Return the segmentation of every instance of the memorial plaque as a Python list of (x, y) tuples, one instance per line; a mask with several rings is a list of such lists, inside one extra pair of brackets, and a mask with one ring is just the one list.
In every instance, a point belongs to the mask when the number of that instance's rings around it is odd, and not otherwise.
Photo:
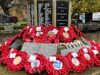
[(38, 25), (43, 25), (41, 24), (45, 25), (48, 25), (52, 23), (52, 11), (51, 7), (52, 9), (51, 1), (38, 1), (38, 7), (37, 5), (38, 9)]
[(38, 53), (40, 49), (41, 44), (29, 43), (24, 43), (24, 44), (21, 50), (24, 51), (25, 51), (30, 55), (36, 53)]
[(21, 50), (24, 51), (25, 51), (30, 55), (34, 53), (39, 53), (44, 55), (44, 57), (45, 55), (47, 59), (48, 57), (57, 53), (57, 44), (48, 44), (34, 43), (24, 43), (24, 44)]
[(56, 22), (57, 20), (56, 24), (57, 22), (57, 26), (68, 26), (68, 7), (69, 3), (65, 1), (57, 1), (56, 4), (57, 2), (56, 9)]
[(57, 48), (58, 44), (41, 44), (40, 50), (39, 53), (45, 55), (46, 57), (47, 58), (51, 56), (52, 55), (57, 54)]

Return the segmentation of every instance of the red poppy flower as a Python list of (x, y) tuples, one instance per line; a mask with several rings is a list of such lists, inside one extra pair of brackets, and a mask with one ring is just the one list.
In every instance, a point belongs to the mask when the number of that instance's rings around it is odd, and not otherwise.
[(86, 67), (86, 64), (80, 60), (80, 59), (77, 53), (73, 52), (69, 52), (66, 56), (67, 57), (71, 67), (71, 70), (75, 72), (81, 72), (85, 71)]
[(25, 71), (29, 73), (30, 74), (36, 73), (39, 72), (43, 72), (45, 68), (44, 63), (45, 65), (46, 59), (44, 56), (45, 55), (39, 54), (33, 54), (35, 55), (30, 55), (28, 58), (28, 59), (24, 65)]
[[(46, 67), (46, 72), (47, 70), (48, 74), (53, 75), (68, 75), (68, 74), (70, 70), (70, 66), (68, 62), (67, 58), (66, 58), (61, 55), (54, 55), (53, 57), (57, 59), (55, 60), (54, 58), (52, 62), (52, 58), (48, 59), (46, 65), (45, 63)], [(51, 57), (52, 57), (52, 56), (51, 55)]]

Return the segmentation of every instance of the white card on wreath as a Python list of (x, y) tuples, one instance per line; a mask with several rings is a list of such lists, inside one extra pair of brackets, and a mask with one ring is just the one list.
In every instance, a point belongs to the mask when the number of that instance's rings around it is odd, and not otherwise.
[(41, 31), (41, 27), (36, 27), (36, 31)]
[(56, 57), (54, 56), (50, 56), (49, 59), (49, 61), (53, 62), (56, 61)]
[(95, 54), (99, 54), (100, 53), (96, 50), (93, 50), (94, 55)]
[(36, 55), (30, 55), (29, 60), (29, 61), (33, 61), (36, 60)]
[(59, 33), (58, 32), (58, 30), (57, 29), (53, 29), (52, 33), (53, 32), (55, 34)]
[(77, 57), (79, 55), (75, 52), (73, 52), (72, 55), (73, 57)]
[(88, 53), (88, 52), (87, 48), (83, 48), (84, 53)]
[(16, 53), (11, 53), (9, 58), (15, 58), (16, 57)]
[(65, 27), (64, 30), (66, 32), (69, 30), (68, 27)]

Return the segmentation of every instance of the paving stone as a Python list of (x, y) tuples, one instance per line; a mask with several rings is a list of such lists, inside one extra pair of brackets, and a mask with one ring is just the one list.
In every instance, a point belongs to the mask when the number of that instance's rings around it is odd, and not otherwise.
[[(69, 75), (100, 75), (100, 67), (92, 66), (94, 67), (91, 67), (87, 68), (85, 72), (80, 73), (76, 73), (70, 72)], [(5, 65), (1, 65), (0, 63), (0, 75), (30, 75), (26, 73), (25, 72), (24, 70), (16, 72), (14, 72), (8, 71), (8, 70)], [(48, 75), (47, 72), (44, 71), (42, 74), (40, 74), (41, 75)], [(34, 74), (35, 75), (39, 75), (39, 74)]]

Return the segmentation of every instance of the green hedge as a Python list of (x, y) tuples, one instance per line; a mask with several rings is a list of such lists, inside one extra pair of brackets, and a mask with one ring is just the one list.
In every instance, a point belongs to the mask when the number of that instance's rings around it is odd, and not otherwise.
[(4, 30), (4, 27), (2, 26), (0, 26), (0, 30)]
[(26, 26), (15, 26), (13, 27), (15, 31), (16, 30), (24, 28)]
[[(14, 30), (16, 30), (24, 28), (26, 25), (23, 25), (19, 26), (13, 26)], [(0, 30), (4, 30), (4, 26), (0, 26)]]

